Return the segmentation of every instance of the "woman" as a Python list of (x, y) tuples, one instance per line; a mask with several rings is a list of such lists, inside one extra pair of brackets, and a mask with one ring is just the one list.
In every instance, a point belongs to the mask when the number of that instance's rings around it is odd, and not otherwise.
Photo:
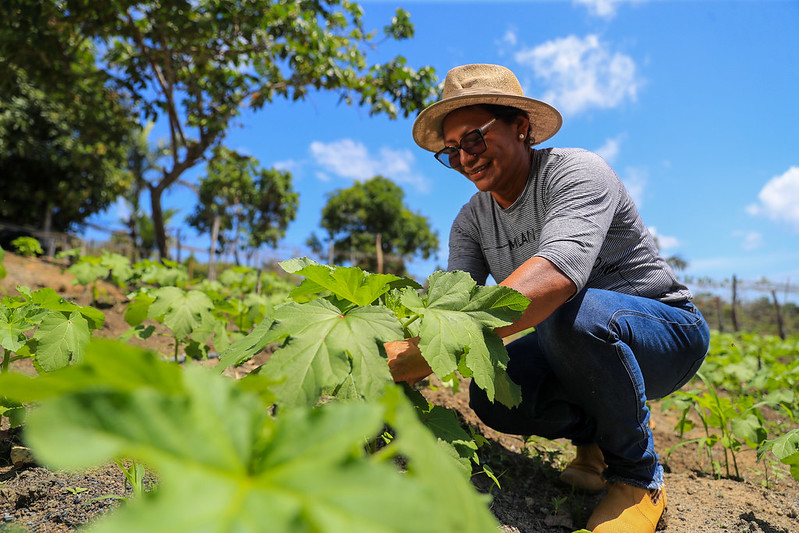
[[(446, 166), (468, 178), (479, 190), (457, 215), (451, 230), (448, 270), (465, 270), (482, 285), (490, 274), (499, 284), (514, 288), (530, 299), (530, 305), (517, 322), (496, 330), (503, 337), (535, 326), (535, 330), (508, 345), (510, 377), (522, 387), (522, 403), (514, 409), (490, 402), (483, 391), (471, 384), (470, 405), (485, 424), (505, 433), (572, 439), (578, 453), (562, 473), (561, 479), (579, 489), (608, 491), (588, 520), (587, 528), (599, 533), (653, 532), (666, 507), (662, 467), (655, 452), (646, 401), (670, 394), (688, 381), (701, 365), (708, 348), (709, 332), (703, 317), (690, 302), (691, 296), (659, 254), (626, 189), (611, 168), (598, 155), (579, 149), (531, 148), (554, 135), (561, 126), (561, 115), (548, 104), (526, 97), (512, 72), (498, 65), (467, 65), (452, 69), (446, 77), (442, 99), (421, 112), (413, 125), (414, 140)], [(432, 372), (412, 340), (386, 344), (393, 379), (414, 383)]]

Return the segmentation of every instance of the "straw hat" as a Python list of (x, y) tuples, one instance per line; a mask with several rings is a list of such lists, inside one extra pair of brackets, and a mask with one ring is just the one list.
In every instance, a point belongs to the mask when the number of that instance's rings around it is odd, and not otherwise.
[(447, 74), (444, 84), (442, 99), (425, 108), (416, 118), (412, 131), (415, 142), (424, 149), (433, 152), (440, 150), (445, 144), (442, 128), (443, 121), (447, 114), (457, 109), (477, 104), (491, 104), (515, 107), (528, 113), (531, 121), (532, 133), (536, 144), (549, 139), (561, 128), (562, 117), (555, 108), (544, 102), (524, 96), (521, 85), (513, 73), (503, 66), (487, 64), (471, 64), (453, 68)]

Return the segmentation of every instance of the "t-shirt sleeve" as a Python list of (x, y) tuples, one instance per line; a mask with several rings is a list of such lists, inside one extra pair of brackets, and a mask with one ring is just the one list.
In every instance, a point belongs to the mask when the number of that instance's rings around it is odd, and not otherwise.
[(449, 246), (448, 271), (462, 270), (469, 273), (476, 283), (480, 285), (485, 285), (489, 272), (489, 268), (480, 243), (478, 230), (474, 221), (470, 217), (469, 205), (468, 204), (461, 209), (454, 222), (450, 231)]
[(545, 190), (546, 213), (544, 219), (537, 256), (548, 259), (576, 284), (578, 292), (585, 287), (613, 219), (616, 207), (623, 192), (623, 186), (613, 170), (600, 156), (587, 151), (577, 151), (564, 158), (552, 171)]

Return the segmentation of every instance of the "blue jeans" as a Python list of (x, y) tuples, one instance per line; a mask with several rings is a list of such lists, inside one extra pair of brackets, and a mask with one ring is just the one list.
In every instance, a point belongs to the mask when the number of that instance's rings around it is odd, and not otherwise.
[(664, 397), (683, 386), (701, 366), (708, 349), (709, 329), (701, 313), (689, 302), (670, 305), (651, 299), (598, 289), (585, 289), (559, 308), (529, 334), (507, 345), (509, 355), (508, 374), (522, 388), (522, 404), (513, 408), (490, 402), (483, 391), (471, 383), (469, 404), (484, 423), (500, 432), (522, 435), (536, 435), (551, 439), (568, 437), (577, 445), (596, 443), (603, 452), (607, 466), (605, 477), (612, 482), (621, 482), (643, 488), (660, 488), (663, 482), (663, 470), (655, 451), (652, 433), (648, 425), (650, 413), (645, 401)]

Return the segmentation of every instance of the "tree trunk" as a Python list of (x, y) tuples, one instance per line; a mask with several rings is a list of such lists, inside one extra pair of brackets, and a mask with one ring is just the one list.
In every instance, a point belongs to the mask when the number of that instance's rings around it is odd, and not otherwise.
[(772, 289), (771, 292), (772, 297), (776, 313), (777, 322), (778, 328), (778, 334), (781, 339), (785, 340), (786, 336), (785, 334), (783, 321), (780, 306), (777, 299), (776, 291)]
[(384, 267), (383, 262), (382, 239), (382, 233), (378, 232), (376, 235), (376, 250), (377, 272), (379, 274), (384, 274), (383, 269)]
[(739, 330), (739, 325), (737, 313), (737, 279), (735, 275), (733, 275), (732, 280), (732, 314), (733, 330), (736, 334)]
[(216, 214), (213, 221), (211, 235), (211, 243), (209, 249), (209, 262), (208, 277), (209, 281), (216, 281), (215, 264), (215, 252), (221, 221), (221, 215)]
[(717, 296), (715, 299), (716, 309), (718, 324), (718, 329), (720, 333), (724, 332), (722, 307), (720, 297)]
[(53, 257), (55, 254), (55, 242), (51, 235), (52, 223), (52, 215), (53, 207), (49, 202), (45, 214), (44, 228), (46, 255), (48, 257)]
[(166, 259), (170, 258), (166, 234), (165, 224), (161, 202), (162, 188), (158, 186), (149, 186), (151, 199), (152, 219), (156, 243), (158, 250), (160, 260)]

